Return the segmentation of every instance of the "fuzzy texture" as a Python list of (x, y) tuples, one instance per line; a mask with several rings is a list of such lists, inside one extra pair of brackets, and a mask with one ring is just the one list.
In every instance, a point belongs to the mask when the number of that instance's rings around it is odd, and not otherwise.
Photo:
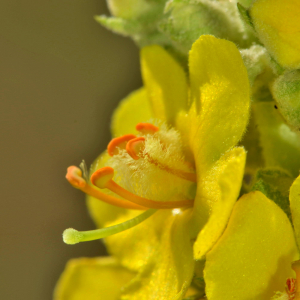
[[(114, 169), (115, 173), (114, 180), (124, 188), (135, 194), (152, 200), (161, 201), (173, 201), (185, 199), (192, 199), (191, 189), (194, 184), (189, 181), (180, 178), (169, 172), (170, 169), (177, 170), (181, 170), (187, 172), (194, 172), (186, 163), (183, 152), (181, 138), (179, 132), (174, 129), (170, 129), (163, 123), (159, 131), (152, 135), (145, 135), (145, 147), (143, 153), (143, 157), (138, 160), (134, 160), (124, 149), (117, 155), (113, 156), (106, 164)], [(166, 186), (173, 188), (166, 188)]]
[(272, 92), (273, 96), (277, 103), (278, 108), (280, 112), (286, 121), (289, 126), (296, 131), (300, 131), (300, 100), (299, 102), (300, 94), (300, 70), (295, 70), (293, 71), (287, 71), (276, 79), (272, 86)]

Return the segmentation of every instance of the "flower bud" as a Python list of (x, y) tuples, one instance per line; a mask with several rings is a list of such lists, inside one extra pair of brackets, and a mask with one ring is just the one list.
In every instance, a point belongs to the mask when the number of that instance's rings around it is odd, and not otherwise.
[(168, 18), (164, 19), (160, 24), (160, 30), (168, 36), (177, 50), (186, 54), (190, 51), (192, 43), (201, 35), (206, 34), (210, 34), (220, 38), (227, 39), (234, 42), (243, 48), (248, 47), (251, 43), (246, 29), (241, 19), (235, 3), (225, 1), (221, 2), (205, 0), (193, 1), (179, 1), (174, 0), (167, 3), (165, 11)]
[(151, 2), (144, 0), (107, 0), (107, 3), (110, 11), (113, 16), (125, 19), (135, 19), (141, 15), (145, 14), (147, 11), (151, 9)]
[(272, 93), (277, 103), (277, 106), (280, 112), (290, 127), (298, 131), (300, 130), (300, 73), (299, 69), (294, 71), (287, 71), (276, 79), (272, 86)]
[(163, 12), (166, 0), (150, 0), (152, 1), (144, 0), (107, 0), (108, 6), (113, 17), (109, 17), (102, 15), (94, 17), (97, 22), (116, 33), (126, 36), (130, 36), (140, 47), (151, 44), (161, 44), (165, 45), (168, 44), (163, 35), (163, 34), (158, 31), (158, 23), (163, 16)]

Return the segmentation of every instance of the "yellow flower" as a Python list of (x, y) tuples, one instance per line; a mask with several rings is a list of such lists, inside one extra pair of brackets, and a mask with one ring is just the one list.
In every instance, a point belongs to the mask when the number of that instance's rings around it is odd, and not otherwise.
[(260, 39), (273, 57), (284, 67), (294, 69), (300, 68), (300, 24), (299, 20), (300, 10), (299, 0), (255, 0), (250, 10), (250, 15), (256, 31)]
[[(88, 201), (91, 214), (99, 228), (104, 225), (109, 227), (89, 232), (80, 232), (70, 229), (66, 231), (64, 237), (67, 242), (72, 243), (108, 236), (106, 242), (109, 251), (123, 267), (138, 274), (122, 291), (122, 299), (180, 299), (186, 294), (195, 273), (195, 260), (202, 260), (222, 235), (240, 191), (245, 163), (245, 150), (241, 147), (235, 147), (242, 136), (248, 123), (250, 96), (247, 72), (239, 52), (234, 43), (209, 36), (202, 36), (194, 43), (189, 56), (189, 77), (173, 58), (160, 46), (148, 46), (141, 51), (141, 65), (145, 87), (133, 93), (120, 104), (113, 117), (112, 130), (115, 137), (109, 145), (108, 150), (99, 157), (92, 167), (92, 182), (96, 187), (89, 183), (80, 170), (74, 166), (69, 169), (68, 178), (71, 184), (91, 195)], [(78, 299), (69, 286), (73, 281), (62, 280), (58, 288), (57, 300)], [(85, 298), (89, 300), (89, 291), (86, 287)], [(68, 297), (61, 296), (64, 290), (68, 290)], [(151, 208), (142, 214), (136, 211)], [(100, 201), (94, 196), (115, 206)], [(121, 232), (125, 227), (131, 229)], [(67, 269), (65, 276), (71, 271)]]
[(117, 264), (113, 258), (109, 257), (105, 257), (103, 258), (89, 258), (73, 259), (67, 263), (66, 270), (60, 279), (55, 290), (54, 295), (54, 300), (100, 300), (98, 299), (113, 300), (118, 299), (122, 286), (132, 279), (134, 274)]

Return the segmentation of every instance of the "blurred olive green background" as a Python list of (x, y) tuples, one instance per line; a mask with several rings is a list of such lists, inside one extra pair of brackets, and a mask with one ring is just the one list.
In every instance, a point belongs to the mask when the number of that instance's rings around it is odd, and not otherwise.
[(109, 124), (112, 111), (124, 96), (141, 85), (139, 69), (138, 50), (130, 40), (117, 36), (101, 27), (93, 19), (93, 15), (108, 14), (105, 0), (1, 0), (0, 5), (0, 108), (1, 174), (0, 244), (0, 300), (51, 300), (54, 286), (68, 259), (74, 257), (99, 255), (104, 253), (104, 245), (98, 241), (71, 246), (63, 244), (61, 234), (65, 228), (72, 227), (81, 230), (87, 230), (95, 228), (86, 211), (83, 193), (72, 188), (64, 178), (66, 169), (70, 164), (78, 165), (84, 158), (89, 166), (93, 160), (105, 147), (109, 140)]

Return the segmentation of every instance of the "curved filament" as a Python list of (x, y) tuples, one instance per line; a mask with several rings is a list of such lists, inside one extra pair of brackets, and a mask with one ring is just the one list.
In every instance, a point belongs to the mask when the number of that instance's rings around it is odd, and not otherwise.
[(150, 208), (161, 209), (168, 209), (186, 207), (192, 207), (194, 202), (193, 200), (185, 200), (171, 201), (165, 202), (159, 201), (155, 201), (142, 197), (141, 197), (130, 192), (118, 185), (115, 181), (111, 180), (107, 183), (107, 188), (111, 190), (113, 192), (127, 200), (139, 205)]
[(193, 200), (184, 200), (163, 202), (161, 201), (154, 201), (134, 194), (128, 191), (120, 186), (114, 181), (112, 179), (114, 175), (114, 170), (110, 167), (103, 167), (92, 174), (91, 178), (91, 182), (96, 186), (100, 188), (106, 188), (127, 200), (144, 207), (159, 209), (166, 209), (186, 207), (192, 207), (194, 202)]
[(109, 204), (123, 208), (129, 209), (133, 209), (144, 210), (147, 208), (137, 205), (131, 202), (125, 201), (104, 193), (96, 189), (87, 183), (82, 177), (82, 171), (78, 168), (75, 166), (71, 166), (67, 169), (67, 173), (66, 177), (70, 184), (74, 187), (93, 197), (98, 199)]
[(126, 150), (129, 155), (135, 160), (139, 160), (138, 159), (147, 157), (147, 160), (152, 164), (153, 164), (160, 169), (176, 176), (185, 180), (187, 180), (193, 182), (197, 182), (197, 175), (194, 173), (187, 172), (179, 169), (170, 168), (170, 167), (159, 162), (151, 157), (148, 153), (144, 153), (145, 145), (145, 140), (147, 140), (143, 137), (139, 137), (137, 138), (132, 139), (127, 143), (126, 148)]

